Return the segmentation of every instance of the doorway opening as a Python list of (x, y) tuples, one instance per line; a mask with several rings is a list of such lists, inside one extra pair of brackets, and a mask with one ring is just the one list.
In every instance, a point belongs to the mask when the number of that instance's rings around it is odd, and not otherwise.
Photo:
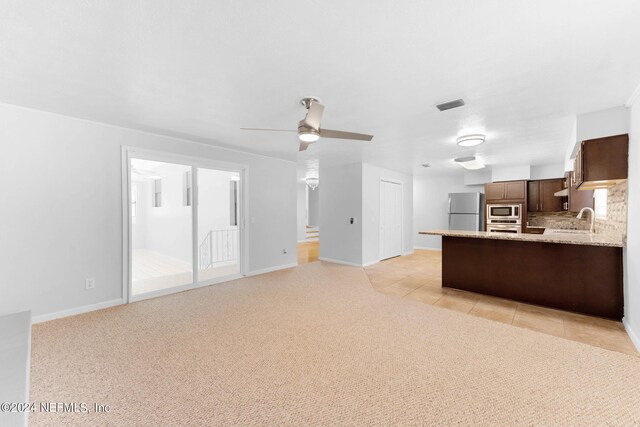
[(320, 234), (319, 219), (319, 211), (320, 195), (319, 178), (316, 176), (311, 178), (307, 177), (305, 180), (298, 183), (298, 263), (301, 264), (317, 261), (319, 257)]

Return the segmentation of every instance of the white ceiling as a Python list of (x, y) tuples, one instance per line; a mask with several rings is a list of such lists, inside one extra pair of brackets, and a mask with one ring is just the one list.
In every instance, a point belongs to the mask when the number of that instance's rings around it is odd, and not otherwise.
[[(420, 163), (432, 163), (434, 172), (456, 167), (451, 158), (476, 151), (456, 147), (454, 137), (469, 132), (485, 132), (488, 140), (476, 152), (489, 166), (560, 163), (571, 135), (576, 114), (622, 105), (640, 82), (640, 2), (636, 0), (595, 1), (579, 0), (499, 0), (404, 1), (284, 0), (271, 3), (237, 0), (195, 1), (100, 1), (0, 0), (0, 101), (122, 126), (176, 136), (314, 164), (328, 165), (362, 160), (400, 171), (423, 173)], [(304, 95), (319, 95), (326, 106), (323, 125), (328, 128), (375, 134), (371, 143), (324, 139), (299, 155), (296, 134), (240, 131), (240, 127), (294, 128), (305, 112), (296, 102)], [(468, 106), (442, 113), (433, 104), (462, 97)]]

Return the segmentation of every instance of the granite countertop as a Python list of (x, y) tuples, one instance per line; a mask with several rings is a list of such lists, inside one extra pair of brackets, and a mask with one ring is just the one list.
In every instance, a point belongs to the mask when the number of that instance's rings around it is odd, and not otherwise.
[(624, 247), (625, 241), (624, 236), (603, 233), (585, 234), (565, 234), (561, 233), (553, 234), (527, 234), (491, 233), (483, 231), (434, 230), (429, 230), (425, 231), (420, 231), (419, 234), (432, 235), (437, 235), (453, 237), (478, 238), (523, 241), (551, 243), (617, 247)]

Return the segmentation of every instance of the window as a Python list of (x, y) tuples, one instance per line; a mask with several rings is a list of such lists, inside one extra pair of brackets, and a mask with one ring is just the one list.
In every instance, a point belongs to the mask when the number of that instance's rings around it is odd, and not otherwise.
[(153, 184), (153, 207), (161, 207), (162, 205), (162, 180), (160, 179), (154, 179)]
[(608, 189), (596, 189), (594, 192), (594, 205), (595, 217), (598, 219), (607, 219), (607, 211)]
[(230, 182), (230, 226), (238, 226), (238, 181), (232, 179)]
[(191, 171), (186, 171), (183, 176), (183, 206), (192, 206), (192, 195), (193, 197), (192, 190), (192, 175)]
[(137, 215), (137, 185), (133, 183), (131, 191), (131, 217), (135, 219)]

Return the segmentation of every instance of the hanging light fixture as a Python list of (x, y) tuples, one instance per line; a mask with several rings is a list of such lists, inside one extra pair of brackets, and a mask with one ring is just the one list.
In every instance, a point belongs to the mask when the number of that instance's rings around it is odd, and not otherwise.
[(305, 180), (307, 185), (310, 189), (315, 190), (319, 185), (319, 178), (317, 177), (307, 177)]

